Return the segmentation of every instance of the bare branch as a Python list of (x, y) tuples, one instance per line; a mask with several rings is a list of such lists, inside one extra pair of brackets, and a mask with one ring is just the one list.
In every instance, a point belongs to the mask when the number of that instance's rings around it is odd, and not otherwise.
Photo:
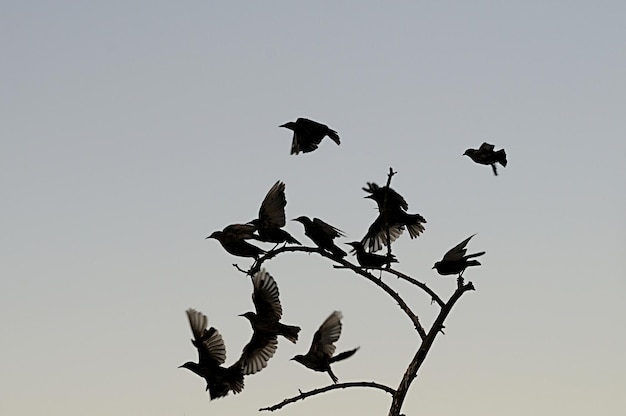
[(395, 275), (400, 278), (409, 282), (417, 286), (425, 291), (429, 295), (430, 295), (432, 300), (437, 303), (440, 307), (444, 307), (445, 303), (437, 294), (424, 283), (416, 280), (405, 274), (391, 268), (387, 268), (383, 270)]
[(259, 409), (259, 411), (272, 411), (272, 412), (281, 408), (288, 404), (303, 400), (308, 397), (323, 393), (332, 390), (353, 387), (368, 387), (383, 390), (393, 396), (396, 392), (391, 388), (385, 385), (373, 382), (349, 382), (345, 383), (334, 384), (307, 392), (303, 392), (299, 390), (300, 395), (288, 398), (277, 404), (272, 406)]

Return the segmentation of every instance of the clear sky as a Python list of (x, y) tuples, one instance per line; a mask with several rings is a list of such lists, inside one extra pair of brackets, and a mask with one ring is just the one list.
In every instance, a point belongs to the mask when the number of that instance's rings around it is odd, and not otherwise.
[[(252, 309), (250, 282), (231, 265), (249, 266), (249, 260), (232, 257), (205, 236), (227, 224), (253, 219), (266, 192), (279, 179), (287, 183), (287, 217), (317, 216), (345, 231), (350, 240), (361, 238), (377, 211), (361, 189), (367, 181), (385, 182), (389, 166), (398, 172), (391, 183), (428, 222), (425, 233), (415, 241), (403, 236), (394, 247), (401, 270), (428, 284), (446, 298), (455, 290), (454, 278), (439, 277), (431, 267), (448, 249), (475, 232), (469, 251), (487, 251), (481, 266), (465, 273), (478, 289), (463, 296), (446, 323), (446, 335), (438, 338), (404, 405), (406, 415), (622, 415), (626, 404), (626, 334), (624, 330), (626, 278), (626, 101), (626, 5), (623, 1), (317, 2), (106, 1), (2, 1), (0, 5), (0, 162), (1, 219), (0, 248), (0, 413), (10, 415), (95, 416), (257, 414), (256, 409), (328, 383), (330, 378), (287, 360), (307, 350), (314, 330), (335, 309), (345, 315), (338, 351), (360, 346), (357, 355), (334, 366), (340, 381), (374, 381), (396, 387), (417, 346), (418, 337), (396, 304), (372, 284), (311, 254), (282, 255), (266, 265), (280, 287), (285, 322), (303, 327), (298, 345), (282, 342), (266, 370), (247, 379), (243, 393), (209, 402), (202, 380), (178, 365), (197, 358), (184, 312), (189, 306), (203, 311), (223, 335), (231, 364), (251, 335), (248, 321), (236, 315)], [(332, 392), (283, 408), (281, 415), (387, 414), (390, 396), (377, 390), (355, 389)], [(341, 134), (341, 147), (326, 139), (315, 153), (289, 156), (291, 133), (277, 126), (301, 116), (324, 122)], [(510, 164), (497, 176), (461, 155), (466, 148), (479, 146), (485, 140), (507, 150)], [(386, 276), (428, 325), (438, 309), (417, 289)], [(308, 244), (299, 223), (288, 222), (287, 231)]]

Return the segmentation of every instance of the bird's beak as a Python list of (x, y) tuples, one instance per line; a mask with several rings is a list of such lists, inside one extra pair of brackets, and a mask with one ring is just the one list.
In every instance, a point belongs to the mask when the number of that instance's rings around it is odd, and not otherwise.
[(430, 269), (435, 269), (437, 267), (435, 266), (434, 266)]

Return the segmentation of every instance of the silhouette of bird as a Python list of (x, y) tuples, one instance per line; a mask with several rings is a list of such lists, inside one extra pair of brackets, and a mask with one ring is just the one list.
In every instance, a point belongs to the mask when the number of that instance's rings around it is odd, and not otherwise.
[(336, 245), (333, 240), (338, 237), (344, 237), (345, 235), (342, 231), (326, 223), (318, 218), (311, 219), (305, 216), (301, 216), (293, 220), (303, 224), (305, 231), (305, 235), (309, 237), (319, 248), (331, 252), (335, 257), (342, 258), (348, 254)]
[(468, 259), (481, 256), (486, 253), (485, 251), (466, 255), (466, 246), (470, 240), (475, 234), (474, 234), (469, 237), (451, 249), (443, 256), (442, 260), (435, 263), (433, 267), (441, 275), (452, 275), (457, 274), (461, 277), (466, 268), (470, 266), (478, 266), (482, 264), (476, 260), (470, 260)]
[(259, 210), (258, 218), (249, 222), (255, 226), (261, 241), (279, 244), (284, 243), (296, 244), (300, 245), (300, 243), (286, 231), (280, 228), (286, 225), (285, 212), (286, 201), (285, 192), (285, 185), (282, 181), (277, 181), (268, 192), (263, 201)]
[(326, 319), (315, 333), (310, 347), (308, 351), (305, 355), (295, 355), (292, 359), (315, 371), (328, 373), (334, 383), (337, 383), (338, 379), (332, 370), (330, 364), (351, 357), (359, 349), (357, 348), (343, 352), (333, 357), (336, 348), (334, 344), (339, 338), (341, 334), (342, 326), (341, 320), (342, 316), (341, 312), (335, 311)]
[(469, 156), (474, 162), (485, 165), (490, 165), (495, 176), (498, 176), (496, 163), (500, 163), (503, 167), (507, 167), (507, 158), (505, 150), (501, 149), (497, 151), (494, 151), (495, 146), (484, 141), (478, 149), (467, 149), (463, 155)]
[(207, 239), (215, 239), (220, 242), (224, 249), (229, 253), (236, 256), (245, 257), (251, 257), (255, 259), (258, 259), (260, 255), (265, 253), (266, 251), (245, 241), (247, 239), (260, 239), (254, 232), (257, 228), (253, 225), (249, 224), (233, 224), (227, 226), (221, 231), (216, 231), (207, 237)]
[(316, 150), (324, 137), (327, 136), (333, 140), (338, 146), (340, 143), (340, 138), (336, 132), (325, 125), (305, 118), (299, 118), (294, 122), (288, 122), (278, 127), (282, 127), (287, 128), (293, 131), (293, 136), (291, 150), (291, 154), (298, 154), (301, 152), (307, 153)]
[[(298, 339), (298, 334), (301, 328), (297, 326), (286, 325), (279, 322), (282, 316), (282, 308), (279, 297), (279, 292), (277, 284), (270, 274), (263, 268), (252, 276), (253, 288), (254, 286), (252, 297), (256, 312), (247, 312), (241, 315), (250, 321), (254, 333), (250, 342), (244, 349), (244, 353), (242, 357), (242, 361), (245, 375), (254, 368), (265, 367), (267, 361), (273, 354), (276, 348), (277, 338), (279, 334), (295, 344)], [(250, 355), (254, 356), (253, 351), (264, 350), (270, 354), (264, 362), (259, 360), (251, 360)], [(266, 345), (274, 345), (273, 350), (268, 349)]]
[(209, 393), (211, 400), (225, 396), (231, 391), (236, 394), (242, 391), (244, 387), (244, 376), (240, 359), (228, 368), (220, 366), (225, 362), (226, 356), (226, 349), (221, 334), (213, 327), (207, 329), (208, 320), (206, 316), (200, 312), (190, 308), (186, 312), (191, 328), (193, 335), (192, 343), (197, 348), (199, 357), (198, 363), (192, 362), (186, 362), (178, 368), (185, 368), (204, 378), (206, 382), (206, 389)]
[(386, 186), (382, 187), (372, 182), (368, 182), (367, 187), (361, 188), (370, 194), (365, 197), (372, 199), (377, 203), (379, 214), (369, 228), (366, 234), (361, 241), (364, 246), (371, 252), (377, 251), (388, 244), (387, 237), (387, 232), (389, 232), (389, 243), (395, 241), (402, 233), (405, 227), (408, 231), (411, 239), (418, 237), (425, 229), (423, 224), (427, 222), (424, 217), (419, 214), (410, 214), (406, 212), (408, 209), (408, 203), (401, 195), (391, 188)]
[(360, 266), (366, 269), (377, 269), (386, 266), (390, 265), (390, 263), (397, 263), (397, 259), (392, 255), (388, 254), (384, 255), (380, 255), (372, 253), (367, 252), (361, 242), (355, 241), (347, 244), (353, 247), (353, 252), (355, 252), (357, 260)]

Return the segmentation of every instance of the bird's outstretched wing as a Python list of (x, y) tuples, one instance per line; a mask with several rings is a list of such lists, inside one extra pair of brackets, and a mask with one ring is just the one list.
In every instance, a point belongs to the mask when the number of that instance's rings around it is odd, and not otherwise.
[(279, 297), (279, 292), (277, 284), (269, 273), (264, 269), (260, 269), (252, 278), (254, 288), (252, 298), (255, 305), (257, 316), (263, 320), (274, 320), (278, 321), (282, 316), (282, 309)]
[(466, 246), (470, 240), (475, 234), (474, 234), (469, 237), (448, 251), (443, 257), (442, 261), (447, 262), (459, 261), (465, 256), (466, 252)]
[(285, 184), (281, 181), (277, 181), (267, 193), (263, 201), (259, 210), (259, 226), (263, 228), (280, 228), (286, 225), (285, 210), (286, 203), (285, 190)]
[(198, 349), (199, 357), (199, 362), (201, 366), (210, 364), (219, 365), (223, 364), (226, 359), (226, 348), (221, 334), (213, 327), (207, 329), (208, 321), (207, 316), (196, 310), (190, 307), (186, 312), (194, 337), (193, 344)]

